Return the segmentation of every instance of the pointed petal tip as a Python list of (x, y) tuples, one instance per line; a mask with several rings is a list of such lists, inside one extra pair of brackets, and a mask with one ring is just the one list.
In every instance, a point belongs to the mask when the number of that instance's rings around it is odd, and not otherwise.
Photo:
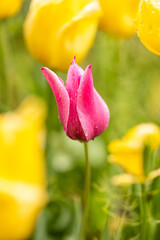
[(91, 64), (87, 66), (85, 71), (90, 72), (91, 72)]
[(91, 72), (91, 66), (92, 68), (91, 64), (87, 66), (87, 70)]
[(91, 64), (87, 66), (85, 70), (86, 77), (87, 75), (89, 78), (89, 75), (92, 79), (91, 75), (92, 77), (91, 65)]
[(72, 65), (76, 64), (76, 56), (75, 55), (72, 61), (71, 64)]
[(46, 67), (42, 67), (41, 70), (43, 73), (45, 72), (47, 68)]

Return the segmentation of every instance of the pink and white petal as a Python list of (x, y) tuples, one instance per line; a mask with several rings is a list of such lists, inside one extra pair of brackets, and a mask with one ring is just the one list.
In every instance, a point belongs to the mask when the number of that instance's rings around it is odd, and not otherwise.
[(56, 100), (59, 114), (59, 116), (64, 128), (64, 130), (66, 130), (68, 121), (69, 113), (70, 102), (68, 93), (65, 88), (63, 81), (52, 71), (47, 68), (43, 67), (41, 69), (43, 73), (51, 88)]
[(69, 137), (73, 139), (84, 140), (85, 140), (85, 136), (80, 122), (78, 118), (77, 107), (77, 93), (81, 79), (82, 76), (84, 72), (76, 63), (74, 58), (72, 62), (68, 72), (66, 85), (66, 89), (69, 95), (70, 101), (70, 107), (68, 121), (66, 132)]
[(69, 95), (69, 96), (74, 98), (79, 86), (81, 78), (84, 72), (82, 68), (76, 64), (75, 58), (74, 57), (73, 61), (72, 61), (68, 71), (66, 85), (66, 90), (68, 91)]
[(107, 128), (109, 121), (109, 112), (108, 108), (106, 104), (94, 88), (93, 84), (93, 80), (91, 72), (91, 65), (88, 65), (82, 77), (80, 85), (78, 90), (77, 101), (77, 110), (79, 119), (87, 140), (88, 141), (95, 138), (95, 137), (99, 135)]

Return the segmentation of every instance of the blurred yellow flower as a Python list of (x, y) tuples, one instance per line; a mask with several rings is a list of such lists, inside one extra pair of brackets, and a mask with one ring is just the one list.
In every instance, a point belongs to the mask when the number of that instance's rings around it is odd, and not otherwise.
[(45, 173), (43, 149), (45, 139), (44, 122), (46, 113), (46, 109), (43, 101), (38, 98), (33, 97), (26, 99), (16, 111), (3, 114), (0, 115), (0, 151), (1, 155), (0, 160), (0, 240), (17, 240), (26, 239), (32, 233), (37, 216), (40, 210), (43, 206), (46, 200), (45, 185)]
[(137, 33), (142, 43), (152, 52), (156, 54), (160, 55), (160, 24), (159, 26), (160, 18), (160, 1), (158, 0), (141, 0), (137, 16)]
[(13, 16), (14, 15), (18, 12), (22, 4), (22, 0), (1, 0), (0, 3), (0, 19), (1, 19)]
[(143, 149), (142, 146), (135, 142), (129, 142), (124, 139), (120, 140), (116, 140), (111, 142), (108, 147), (109, 151), (112, 154), (109, 156), (109, 160), (122, 166), (126, 171), (135, 175), (139, 177), (143, 175), (143, 171), (142, 160)]
[(142, 123), (144, 124), (140, 124), (134, 127), (127, 132), (125, 136), (125, 140), (130, 141), (136, 141), (143, 146), (145, 145), (149, 145), (152, 150), (153, 150), (157, 149), (160, 145), (160, 128), (156, 124), (150, 123)]
[(141, 0), (111, 0), (113, 1), (107, 0), (100, 0), (100, 2), (102, 9), (104, 13), (100, 21), (100, 25), (101, 29), (105, 31), (115, 35), (119, 37), (126, 38), (128, 38), (132, 36), (136, 31), (135, 20), (138, 8), (139, 2)]
[(77, 57), (77, 63), (81, 62), (86, 55), (88, 51), (92, 45), (96, 32), (98, 25), (98, 21), (101, 14), (101, 11), (98, 0), (46, 0), (48, 1), (40, 0), (32, 0), (27, 18), (25, 22), (24, 29), (24, 34), (27, 46), (31, 54), (39, 61), (46, 65), (56, 69), (66, 71), (68, 68), (71, 61), (76, 54)]
[(139, 183), (138, 179), (134, 176), (134, 175), (125, 173), (123, 174), (116, 175), (112, 177), (111, 182), (113, 185), (123, 185), (123, 186), (132, 184), (137, 183)]
[[(115, 176), (119, 178), (118, 179), (114, 177), (114, 182), (125, 183), (129, 182), (134, 181), (134, 183), (138, 181), (140, 182), (144, 182), (148, 176), (146, 177), (144, 173), (143, 164), (143, 154), (145, 146), (149, 146), (152, 151), (156, 150), (160, 145), (160, 127), (155, 124), (149, 123), (145, 123), (143, 124), (137, 125), (127, 132), (123, 139), (119, 140), (115, 140), (110, 143), (108, 147), (109, 153), (110, 151), (109, 161), (117, 164), (123, 167), (129, 174), (125, 174), (125, 178), (122, 177), (124, 176)], [(153, 174), (150, 173), (152, 177), (153, 177)], [(157, 173), (157, 171), (154, 175), (155, 176)]]

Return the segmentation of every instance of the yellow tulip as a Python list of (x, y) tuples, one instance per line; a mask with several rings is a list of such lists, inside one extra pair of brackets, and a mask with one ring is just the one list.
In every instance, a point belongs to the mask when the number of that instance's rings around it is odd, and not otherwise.
[(38, 98), (31, 97), (23, 102), (19, 108), (16, 111), (0, 115), (0, 151), (1, 155), (0, 160), (0, 240), (17, 240), (26, 239), (32, 233), (37, 216), (40, 210), (44, 205), (46, 199), (45, 186), (45, 173), (43, 147), (45, 138), (44, 123), (46, 112), (44, 103)]
[[(114, 178), (114, 182), (125, 183), (127, 178), (129, 182), (136, 179), (140, 182), (144, 182), (147, 178), (144, 174), (143, 163), (143, 152), (146, 145), (149, 146), (152, 151), (156, 150), (160, 145), (160, 130), (159, 126), (156, 125), (151, 123), (145, 123), (136, 126), (127, 132), (123, 139), (119, 140), (115, 140), (110, 143), (108, 147), (110, 153), (109, 160), (110, 161), (119, 165), (123, 167), (129, 175), (128, 176), (125, 173), (125, 179), (119, 176), (118, 180)], [(157, 172), (153, 174), (151, 173), (150, 173), (152, 177), (156, 176)], [(130, 176), (131, 173), (132, 176)]]
[(142, 43), (152, 52), (158, 55), (160, 55), (160, 24), (159, 26), (160, 18), (160, 2), (157, 0), (141, 0), (137, 16), (137, 33)]
[(24, 34), (27, 46), (30, 52), (37, 60), (50, 67), (60, 70), (66, 71), (68, 68), (71, 61), (76, 54), (77, 57), (77, 63), (81, 62), (84, 58), (92, 45), (96, 32), (98, 26), (98, 22), (101, 12), (98, 0), (46, 0), (48, 1), (40, 0), (32, 0), (27, 18), (25, 22), (24, 29)]
[(114, 185), (126, 186), (129, 185), (139, 183), (138, 179), (133, 175), (125, 173), (117, 175), (116, 175), (111, 178), (111, 183)]
[(100, 25), (101, 29), (112, 34), (122, 38), (128, 38), (132, 36), (136, 31), (135, 20), (138, 8), (139, 2), (141, 0), (111, 0), (113, 1), (107, 0), (100, 0), (100, 2), (102, 9), (104, 13), (101, 19), (100, 20)]
[(1, 19), (13, 16), (14, 15), (18, 12), (22, 4), (22, 0), (1, 0), (0, 3), (0, 19)]
[(109, 160), (120, 165), (128, 172), (139, 177), (141, 177), (143, 174), (143, 165), (142, 161), (143, 149), (141, 145), (140, 145), (135, 141), (127, 141), (124, 139), (120, 140), (116, 140), (111, 142), (108, 147), (109, 151), (112, 154), (109, 156)]
[(160, 145), (160, 128), (156, 124), (150, 123), (144, 123), (136, 126), (131, 129), (126, 133), (125, 138), (128, 141), (136, 141), (140, 144), (145, 145), (149, 145), (152, 150), (153, 150), (157, 149)]

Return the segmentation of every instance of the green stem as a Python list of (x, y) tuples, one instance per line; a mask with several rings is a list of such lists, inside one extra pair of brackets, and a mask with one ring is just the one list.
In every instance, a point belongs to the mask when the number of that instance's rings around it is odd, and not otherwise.
[(83, 214), (82, 223), (81, 236), (81, 240), (86, 240), (87, 231), (88, 225), (88, 217), (89, 203), (90, 187), (90, 167), (88, 151), (88, 143), (85, 142), (84, 144), (85, 156), (86, 163), (85, 168), (85, 181), (84, 190), (83, 207)]
[(17, 73), (15, 69), (16, 60), (14, 56), (14, 50), (10, 33), (9, 27), (6, 20), (2, 20), (4, 21), (0, 21), (0, 70), (0, 78), (1, 82), (0, 83), (1, 101), (4, 106), (4, 110), (8, 110), (16, 106), (18, 100), (17, 83)]
[(146, 240), (148, 235), (148, 225), (147, 227), (148, 223), (147, 225), (148, 219), (147, 205), (146, 198), (146, 188), (145, 184), (141, 184), (141, 202), (140, 206), (141, 210), (141, 215), (140, 213), (141, 219), (140, 218), (141, 224), (141, 231), (140, 236), (141, 234), (141, 240)]
[(8, 101), (7, 90), (7, 80), (5, 68), (6, 68), (4, 56), (3, 41), (3, 32), (4, 28), (2, 20), (0, 22), (0, 66), (1, 64), (0, 73), (0, 98), (2, 106), (4, 106), (4, 108), (7, 108)]
[(109, 217), (107, 214), (106, 219), (103, 231), (101, 238), (101, 240), (107, 240), (109, 237), (109, 233), (111, 232), (108, 231)]

